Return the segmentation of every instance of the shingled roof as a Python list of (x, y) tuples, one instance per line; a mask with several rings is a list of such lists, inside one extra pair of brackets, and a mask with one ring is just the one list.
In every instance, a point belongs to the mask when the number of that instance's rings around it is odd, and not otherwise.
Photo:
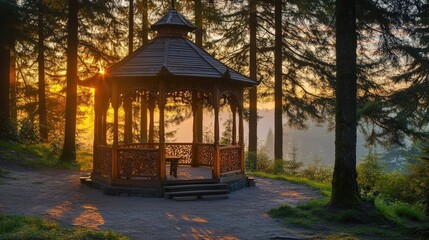
[(175, 9), (171, 9), (168, 13), (157, 22), (150, 27), (158, 31), (158, 35), (150, 42), (140, 48), (117, 63), (106, 69), (105, 73), (109, 77), (113, 78), (118, 77), (158, 77), (167, 73), (171, 81), (175, 78), (198, 77), (202, 79), (217, 79), (229, 81), (236, 81), (245, 85), (256, 85), (258, 82), (243, 75), (225, 65), (195, 44), (191, 41), (187, 39), (186, 34), (196, 28), (187, 19), (179, 14)]

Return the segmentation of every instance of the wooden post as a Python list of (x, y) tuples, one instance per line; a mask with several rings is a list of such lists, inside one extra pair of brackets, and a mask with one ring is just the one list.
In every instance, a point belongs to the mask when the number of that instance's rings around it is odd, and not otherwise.
[(233, 102), (230, 103), (230, 104), (232, 115), (232, 145), (237, 145), (237, 134), (236, 117), (236, 112), (237, 108), (235, 103)]
[(165, 93), (165, 88), (164, 81), (160, 81), (159, 86), (158, 104), (159, 110), (159, 140), (160, 144), (159, 148), (160, 154), (160, 179), (162, 180), (166, 178), (165, 165), (165, 122), (164, 111), (166, 102)]
[(101, 117), (101, 144), (103, 145), (107, 145), (107, 139), (106, 134), (107, 136), (107, 108), (105, 109), (103, 109)]
[(118, 156), (117, 152), (118, 142), (118, 117), (119, 97), (119, 92), (117, 88), (117, 86), (113, 86), (112, 107), (113, 105), (114, 113), (114, 122), (113, 131), (114, 137), (113, 137), (112, 158), (112, 178), (118, 178), (119, 176)]
[(147, 102), (148, 100), (146, 95), (142, 93), (142, 95), (140, 99), (141, 103), (140, 112), (140, 118), (141, 116), (140, 125), (141, 130), (140, 137), (140, 142), (143, 143), (147, 143), (148, 139), (147, 138), (147, 112), (148, 106)]
[(192, 95), (192, 103), (193, 123), (193, 133), (192, 152), (192, 159), (191, 166), (193, 167), (197, 167), (198, 165), (198, 160), (197, 151), (198, 143), (197, 145), (198, 139), (198, 101), (199, 101), (197, 92), (193, 92)]
[(213, 178), (219, 178), (220, 176), (220, 161), (219, 140), (219, 91), (219, 87), (217, 83), (216, 83), (213, 94), (213, 98), (214, 118), (215, 116), (214, 123), (214, 155), (213, 174)]
[(132, 132), (132, 122), (133, 124), (132, 117), (132, 99), (130, 95), (128, 93), (124, 98), (123, 106), (125, 114), (124, 133), (124, 142), (128, 144), (132, 143), (132, 137), (133, 139)]
[(149, 143), (154, 143), (154, 118), (155, 100), (154, 98), (150, 93), (149, 98), (149, 102), (148, 106), (149, 110)]
[(245, 149), (244, 140), (244, 133), (243, 114), (243, 93), (241, 89), (241, 91), (240, 98), (238, 107), (239, 121), (239, 144), (241, 148), (241, 171), (244, 175), (245, 171), (245, 154), (244, 147)]

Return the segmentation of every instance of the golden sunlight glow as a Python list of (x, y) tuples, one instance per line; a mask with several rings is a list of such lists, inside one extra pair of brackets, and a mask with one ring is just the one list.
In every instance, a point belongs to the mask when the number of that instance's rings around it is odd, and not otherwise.
[(99, 63), (99, 73), (103, 75), (104, 75), (105, 71), (103, 67), (102, 68), (100, 61)]
[(73, 220), (73, 225), (82, 226), (93, 229), (98, 229), (100, 225), (104, 225), (106, 223), (105, 222), (102, 216), (97, 207), (91, 204), (85, 204), (80, 207), (82, 207), (82, 211), (80, 215)]

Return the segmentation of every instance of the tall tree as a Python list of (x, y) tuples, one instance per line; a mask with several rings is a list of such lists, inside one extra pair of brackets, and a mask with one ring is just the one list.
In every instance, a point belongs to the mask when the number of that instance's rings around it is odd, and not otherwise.
[(129, 13), (128, 18), (129, 16), (128, 35), (128, 51), (130, 55), (133, 51), (134, 35), (134, 2), (133, 0), (129, 0)]
[[(194, 0), (194, 6), (195, 24), (197, 28), (195, 32), (195, 41), (197, 46), (202, 47), (203, 47), (203, 6), (201, 0)], [(196, 121), (197, 119), (196, 128), (197, 142), (202, 142), (203, 140), (203, 107), (201, 103), (199, 103), (197, 108)]]
[(44, 53), (45, 45), (44, 40), (45, 42), (44, 29), (44, 0), (39, 0), (38, 3), (38, 52), (38, 101), (39, 126), (39, 131), (40, 137), (43, 142), (48, 142), (47, 116), (46, 109), (45, 83), (45, 58)]
[(342, 207), (349, 208), (354, 206), (359, 203), (359, 195), (357, 183), (356, 160), (357, 101), (356, 98), (357, 94), (356, 55), (357, 44), (356, 21), (356, 0), (336, 0), (336, 88), (335, 92), (336, 100), (335, 131), (335, 164), (332, 185), (332, 192), (330, 204), (334, 207)]
[[(252, 162), (252, 166), (257, 166), (256, 162), (257, 160), (257, 119), (257, 87), (253, 87), (249, 89), (249, 144), (248, 150), (250, 154), (248, 156), (254, 159), (248, 159)], [(250, 11), (249, 18), (249, 46), (250, 44), (249, 53), (249, 60), (250, 64), (249, 68), (250, 72), (250, 78), (257, 80), (257, 43), (256, 39), (257, 35), (257, 0), (249, 0), (249, 7)]]
[(275, 138), (274, 155), (275, 161), (282, 161), (283, 157), (283, 132), (282, 113), (283, 115), (282, 107), (283, 109), (282, 100), (282, 38), (282, 0), (276, 0), (275, 3), (275, 59), (275, 66), (274, 64), (275, 72), (275, 94), (274, 92), (275, 102)]
[[(124, 99), (125, 120), (124, 131), (124, 138), (126, 143), (132, 143), (133, 139), (132, 133), (133, 129), (132, 125), (133, 125), (132, 103), (131, 97), (127, 95)], [(134, 2), (133, 0), (129, 0), (129, 4), (128, 23), (128, 52), (130, 55), (133, 51), (134, 41)]]
[(78, 0), (69, 0), (68, 3), (67, 37), (67, 49), (66, 53), (67, 57), (67, 71), (66, 75), (67, 79), (66, 104), (66, 112), (65, 133), (63, 150), (60, 159), (65, 162), (74, 162), (76, 158), (76, 127), (77, 95), (77, 77), (78, 43), (78, 13), (79, 5)]
[[(147, 114), (148, 108), (147, 99), (141, 99), (140, 118), (140, 141), (145, 144), (148, 140), (147, 136), (148, 126), (147, 118), (148, 118)], [(148, 1), (150, 0), (141, 0), (141, 7), (142, 27), (141, 36), (142, 46), (146, 45), (149, 41), (148, 39), (149, 35), (149, 30), (148, 9)]]
[(0, 26), (0, 35), (2, 36), (0, 39), (0, 132), (1, 130), (0, 138), (7, 139), (11, 137), (7, 132), (9, 131), (10, 115), (10, 74), (11, 52), (14, 47), (15, 38), (16, 36), (15, 30), (15, 25), (17, 21), (17, 8), (16, 1), (10, 0), (6, 1), (0, 1), (0, 22), (2, 23)]

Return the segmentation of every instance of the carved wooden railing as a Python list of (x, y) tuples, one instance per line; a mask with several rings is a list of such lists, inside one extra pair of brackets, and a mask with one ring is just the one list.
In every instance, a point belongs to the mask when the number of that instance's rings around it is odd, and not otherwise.
[(117, 150), (117, 157), (119, 172), (119, 177), (130, 177), (128, 178), (136, 177), (140, 177), (152, 179), (159, 179), (160, 165), (160, 154), (158, 149), (140, 148), (119, 147)]
[(199, 143), (197, 145), (197, 150), (196, 152), (199, 166), (206, 166), (213, 167), (214, 161), (214, 153), (215, 149), (213, 144), (209, 144)]
[(94, 146), (93, 172), (101, 175), (105, 177), (110, 177), (112, 172), (112, 148), (108, 146)]
[(180, 156), (181, 158), (178, 163), (180, 165), (191, 165), (192, 161), (192, 143), (166, 143), (166, 147), (165, 151), (166, 155)]
[(220, 158), (220, 173), (223, 174), (231, 173), (236, 172), (241, 172), (242, 168), (241, 150), (241, 146), (239, 145), (235, 145), (237, 146), (223, 146), (219, 148)]

